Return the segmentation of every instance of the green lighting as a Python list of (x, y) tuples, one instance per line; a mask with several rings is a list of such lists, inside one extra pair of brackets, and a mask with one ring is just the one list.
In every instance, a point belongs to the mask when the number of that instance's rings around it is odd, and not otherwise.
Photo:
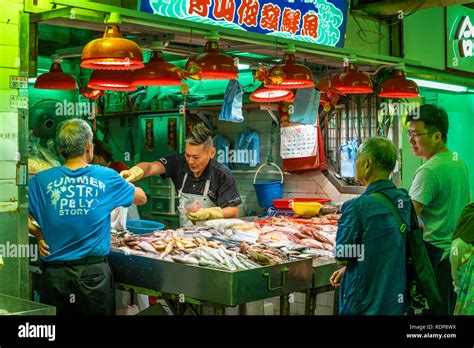
[(432, 81), (424, 80), (413, 78), (406, 78), (413, 81), (420, 87), (422, 87), (434, 89), (443, 90), (455, 92), (466, 92), (468, 91), (468, 87), (458, 85), (443, 83)]

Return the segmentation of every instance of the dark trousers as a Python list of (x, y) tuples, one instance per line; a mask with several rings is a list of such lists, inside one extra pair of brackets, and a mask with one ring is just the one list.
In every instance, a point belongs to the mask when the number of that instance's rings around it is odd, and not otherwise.
[(429, 310), (422, 313), (430, 315), (453, 315), (455, 300), (455, 295), (451, 273), (451, 266), (448, 258), (441, 261), (443, 250), (429, 243), (425, 243), (426, 248), (435, 274), (436, 278), (442, 301), (439, 305), (435, 306)]
[(69, 266), (57, 265), (46, 265), (43, 269), (40, 297), (40, 302), (57, 307), (56, 308), (57, 315), (113, 315), (115, 312), (115, 285), (112, 272), (107, 261), (93, 264)]

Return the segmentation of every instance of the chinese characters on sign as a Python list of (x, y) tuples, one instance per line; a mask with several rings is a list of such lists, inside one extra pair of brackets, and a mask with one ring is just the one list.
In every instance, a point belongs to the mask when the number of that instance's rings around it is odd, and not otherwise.
[(459, 5), (460, 6), (450, 6), (445, 9), (446, 13), (446, 68), (451, 69), (474, 74), (474, 10), (467, 7)]
[(13, 139), (13, 140), (17, 138), (17, 134), (13, 132), (9, 132), (5, 133), (0, 133), (0, 139), (4, 139), (6, 140)]
[(461, 58), (462, 57), (473, 57), (474, 31), (474, 27), (471, 22), (469, 16), (463, 16), (459, 23), (458, 29), (454, 38), (455, 40), (459, 40), (458, 45)]
[(181, 19), (238, 30), (242, 30), (329, 46), (342, 47), (343, 43), (348, 9), (348, 0), (202, 0), (141, 0), (141, 11), (168, 17)]

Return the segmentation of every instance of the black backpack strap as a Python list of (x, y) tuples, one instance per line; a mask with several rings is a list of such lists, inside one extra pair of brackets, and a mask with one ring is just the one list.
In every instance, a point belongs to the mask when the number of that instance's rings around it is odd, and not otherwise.
[(398, 226), (404, 240), (406, 239), (406, 236), (407, 226), (403, 221), (399, 213), (392, 202), (391, 202), (387, 196), (379, 192), (375, 192), (370, 195), (382, 202), (391, 212)]

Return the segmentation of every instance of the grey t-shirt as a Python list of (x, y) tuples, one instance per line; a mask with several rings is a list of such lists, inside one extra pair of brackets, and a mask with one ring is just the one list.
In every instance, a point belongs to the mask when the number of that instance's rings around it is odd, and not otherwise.
[(469, 187), (467, 167), (463, 161), (458, 158), (457, 154), (450, 151), (445, 152), (438, 152), (417, 170), (409, 193), (412, 199), (424, 205), (425, 207), (420, 215), (425, 225), (424, 240), (427, 242), (444, 250), (443, 259), (447, 258), (449, 254), (452, 238), (457, 222), (463, 209), (468, 203)]

